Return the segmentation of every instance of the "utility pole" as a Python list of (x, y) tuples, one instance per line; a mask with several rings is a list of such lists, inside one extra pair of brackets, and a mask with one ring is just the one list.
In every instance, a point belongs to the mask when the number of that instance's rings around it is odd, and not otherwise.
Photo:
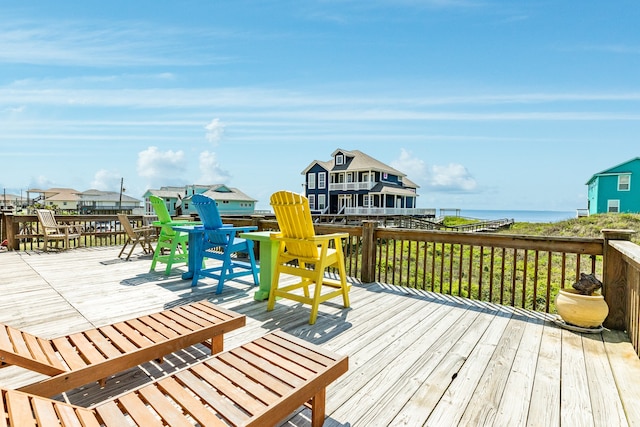
[(121, 205), (122, 203), (122, 195), (124, 190), (123, 183), (123, 178), (121, 178), (120, 193), (119, 198), (118, 211), (122, 211)]

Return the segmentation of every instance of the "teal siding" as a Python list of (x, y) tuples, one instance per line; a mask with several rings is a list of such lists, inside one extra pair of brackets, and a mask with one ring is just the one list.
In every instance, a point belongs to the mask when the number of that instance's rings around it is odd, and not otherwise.
[[(589, 214), (608, 212), (610, 201), (617, 201), (620, 213), (636, 213), (640, 212), (640, 158), (636, 158), (594, 175), (587, 184), (588, 188)], [(619, 189), (619, 181), (621, 176), (629, 176), (629, 183), (628, 190), (624, 190)]]

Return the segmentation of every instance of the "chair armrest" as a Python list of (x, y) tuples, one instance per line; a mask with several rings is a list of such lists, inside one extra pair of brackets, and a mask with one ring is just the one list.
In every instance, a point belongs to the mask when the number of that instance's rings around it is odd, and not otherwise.
[(319, 244), (326, 241), (331, 240), (335, 240), (344, 239), (349, 237), (349, 233), (331, 233), (333, 234), (318, 235), (311, 237), (302, 239), (296, 238), (283, 237), (282, 234), (272, 235), (270, 239), (286, 242), (291, 242), (295, 243), (298, 242), (317, 243)]
[(349, 233), (333, 233), (329, 234), (317, 235), (309, 239), (309, 240), (322, 242), (320, 241), (331, 240), (344, 239), (349, 237)]

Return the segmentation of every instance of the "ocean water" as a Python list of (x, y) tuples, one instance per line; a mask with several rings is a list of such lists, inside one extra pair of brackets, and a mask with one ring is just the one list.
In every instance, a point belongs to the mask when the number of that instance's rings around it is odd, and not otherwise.
[[(547, 211), (525, 210), (476, 210), (460, 209), (460, 216), (477, 219), (490, 220), (501, 219), (505, 218), (512, 219), (516, 222), (551, 223), (578, 217), (576, 211)], [(446, 212), (446, 215), (455, 215), (451, 212)]]

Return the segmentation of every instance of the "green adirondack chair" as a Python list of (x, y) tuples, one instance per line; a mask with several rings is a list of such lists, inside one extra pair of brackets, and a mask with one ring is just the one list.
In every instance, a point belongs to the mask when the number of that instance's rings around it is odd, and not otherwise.
[[(152, 195), (150, 201), (158, 218), (153, 224), (161, 228), (151, 265), (150, 271), (155, 271), (157, 262), (166, 263), (165, 275), (169, 275), (174, 264), (184, 263), (188, 264), (188, 233), (180, 232), (175, 231), (171, 226), (184, 225), (192, 225), (198, 223), (187, 221), (174, 221), (170, 215), (163, 199)], [(166, 255), (163, 250), (168, 251)]]

